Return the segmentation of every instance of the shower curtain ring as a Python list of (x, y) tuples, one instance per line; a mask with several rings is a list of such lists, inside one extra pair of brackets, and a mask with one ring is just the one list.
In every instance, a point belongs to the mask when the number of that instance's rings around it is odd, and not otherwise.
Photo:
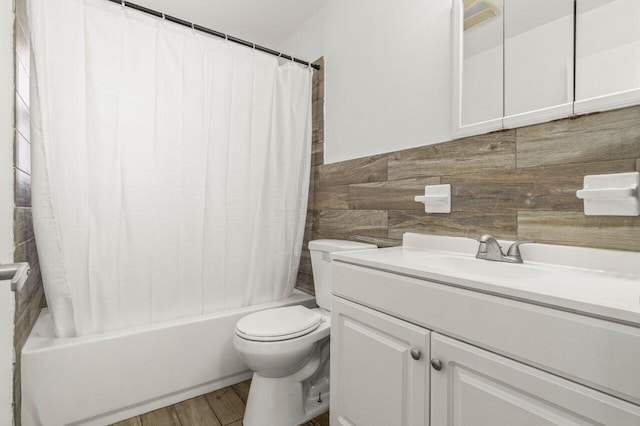
[(162, 16), (162, 20), (165, 20), (165, 13), (161, 13)]
[(126, 2), (125, 0), (121, 0), (121, 11), (124, 13), (125, 12)]
[(191, 28), (194, 35), (196, 34), (195, 24), (193, 23), (191, 23)]

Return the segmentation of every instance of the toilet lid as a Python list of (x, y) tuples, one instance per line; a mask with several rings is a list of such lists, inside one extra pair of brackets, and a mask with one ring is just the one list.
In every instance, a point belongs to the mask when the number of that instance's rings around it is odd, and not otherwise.
[(288, 307), (270, 309), (250, 314), (240, 319), (236, 325), (236, 331), (239, 336), (249, 340), (262, 341), (277, 341), (290, 339), (307, 334), (314, 330), (320, 325), (322, 318), (321, 314), (305, 307), (297, 305)]

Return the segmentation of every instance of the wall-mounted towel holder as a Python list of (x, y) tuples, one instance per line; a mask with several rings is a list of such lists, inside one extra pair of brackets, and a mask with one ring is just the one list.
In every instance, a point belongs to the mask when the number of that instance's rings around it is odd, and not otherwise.
[(629, 173), (611, 174), (584, 176), (584, 188), (576, 192), (577, 197), (584, 200), (584, 211), (586, 215), (634, 216), (640, 215), (640, 199), (639, 195), (640, 177), (640, 172), (633, 172)]
[(451, 213), (451, 188), (450, 184), (443, 184), (441, 185), (429, 185), (425, 186), (425, 194), (414, 198), (416, 202), (424, 203), (426, 213)]
[(0, 281), (11, 280), (11, 290), (15, 292), (21, 290), (25, 283), (30, 273), (30, 268), (29, 263), (25, 262), (20, 262), (22, 263), (0, 265)]

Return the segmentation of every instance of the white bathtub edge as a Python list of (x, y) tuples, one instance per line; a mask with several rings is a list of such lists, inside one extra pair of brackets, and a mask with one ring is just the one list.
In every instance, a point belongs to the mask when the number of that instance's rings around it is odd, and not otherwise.
[(310, 303), (315, 305), (315, 297), (311, 295), (296, 289), (290, 297), (285, 300), (267, 303), (248, 307), (238, 308), (191, 317), (147, 325), (133, 327), (128, 329), (113, 331), (96, 335), (66, 338), (53, 338), (53, 328), (48, 307), (42, 308), (26, 342), (21, 353), (34, 353), (53, 349), (62, 346), (89, 344), (96, 341), (115, 339), (139, 333), (151, 332), (169, 327), (181, 326), (210, 320), (224, 316), (279, 307), (279, 306), (300, 304), (305, 306)]
[(211, 392), (221, 389), (248, 379), (252, 377), (252, 372), (248, 369), (247, 371), (204, 384), (182, 391), (129, 407), (118, 411), (114, 413), (109, 413), (80, 422), (70, 424), (69, 426), (81, 425), (86, 426), (103, 426), (107, 424), (111, 424), (143, 414), (165, 407)]
[(296, 290), (291, 297), (282, 301), (233, 310), (94, 336), (59, 339), (47, 337), (48, 311), (43, 308), (22, 353), (22, 425), (27, 426), (45, 424), (104, 425), (119, 421), (232, 385), (251, 377), (251, 373), (236, 353), (233, 345), (234, 325), (239, 318), (252, 312), (281, 306), (300, 305), (315, 307), (315, 297)]

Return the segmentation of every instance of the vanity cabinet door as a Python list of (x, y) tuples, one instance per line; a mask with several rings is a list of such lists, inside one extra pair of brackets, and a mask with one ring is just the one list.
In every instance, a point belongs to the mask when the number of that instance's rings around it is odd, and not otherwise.
[(579, 425), (596, 424), (636, 426), (640, 424), (640, 407), (509, 359), (432, 332), (431, 347), (433, 360), (440, 360), (441, 370), (432, 370), (431, 383), (431, 426), (466, 425), (480, 426), (511, 425)]
[(341, 298), (332, 297), (331, 350), (331, 425), (355, 426), (424, 425), (428, 423), (429, 377), (429, 331)]

